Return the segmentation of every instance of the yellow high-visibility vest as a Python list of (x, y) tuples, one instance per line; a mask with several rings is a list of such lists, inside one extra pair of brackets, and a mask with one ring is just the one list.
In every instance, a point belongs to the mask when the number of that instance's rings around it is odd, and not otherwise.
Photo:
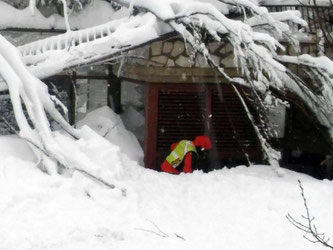
[(185, 155), (189, 152), (193, 152), (197, 153), (196, 149), (192, 142), (192, 141), (187, 140), (184, 140), (180, 141), (174, 150), (167, 156), (166, 161), (172, 165), (175, 169), (184, 159)]

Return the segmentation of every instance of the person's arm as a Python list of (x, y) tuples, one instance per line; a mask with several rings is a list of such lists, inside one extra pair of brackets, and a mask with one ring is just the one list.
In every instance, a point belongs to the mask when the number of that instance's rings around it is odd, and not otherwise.
[(190, 152), (186, 154), (184, 159), (184, 163), (183, 172), (186, 173), (191, 173), (193, 172), (192, 163), (192, 153)]

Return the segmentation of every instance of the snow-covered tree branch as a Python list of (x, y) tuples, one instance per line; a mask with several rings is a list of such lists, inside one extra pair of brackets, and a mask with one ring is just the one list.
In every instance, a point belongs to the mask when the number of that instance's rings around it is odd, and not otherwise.
[[(107, 178), (113, 175), (105, 173), (106, 168), (101, 175), (101, 166), (96, 165), (92, 159), (82, 151), (79, 147), (69, 150), (65, 148), (66, 140), (78, 139), (90, 141), (97, 136), (92, 131), (88, 130), (85, 132), (76, 130), (70, 126), (55, 107), (54, 102), (48, 92), (46, 85), (30, 73), (22, 61), (17, 49), (7, 41), (0, 35), (0, 63), (1, 67), (0, 72), (8, 87), (16, 118), (20, 131), (19, 135), (28, 141), (37, 155), (43, 160), (43, 166), (49, 174), (55, 174), (58, 170), (59, 165), (69, 169), (78, 171), (98, 180), (105, 185), (114, 188), (114, 184), (109, 183), (110, 179)], [(66, 138), (60, 134), (56, 136), (52, 133), (46, 114), (46, 111), (72, 138)], [(23, 104), (27, 109), (32, 125), (31, 127), (23, 111)], [(101, 138), (99, 138), (106, 148), (106, 150), (110, 150), (107, 143)]]

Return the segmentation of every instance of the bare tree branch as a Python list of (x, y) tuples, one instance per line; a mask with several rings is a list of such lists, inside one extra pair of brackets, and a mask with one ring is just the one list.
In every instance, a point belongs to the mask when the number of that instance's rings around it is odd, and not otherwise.
[(312, 243), (317, 243), (321, 244), (326, 247), (333, 249), (333, 246), (328, 243), (330, 239), (330, 238), (325, 237), (327, 236), (323, 233), (319, 233), (315, 224), (314, 225), (314, 220), (315, 218), (311, 216), (309, 210), (301, 181), (299, 180), (298, 179), (299, 186), (301, 190), (301, 194), (303, 201), (304, 206), (306, 211), (306, 215), (302, 215), (302, 218), (306, 221), (302, 222), (298, 221), (292, 217), (289, 213), (286, 216), (286, 217), (290, 223), (298, 229), (304, 232), (303, 238), (304, 236), (304, 238)]
[[(134, 229), (138, 230), (154, 234), (160, 237), (165, 238), (170, 237), (171, 236), (167, 234), (163, 231), (162, 231), (158, 225), (152, 221), (148, 220), (155, 228), (157, 230), (153, 230), (141, 228), (136, 228)], [(185, 238), (176, 233), (174, 233), (175, 237), (176, 237), (180, 239), (185, 240)]]

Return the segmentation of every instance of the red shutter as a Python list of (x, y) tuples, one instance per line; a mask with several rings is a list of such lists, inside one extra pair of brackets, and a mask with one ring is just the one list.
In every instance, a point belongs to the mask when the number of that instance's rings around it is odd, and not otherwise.
[(243, 106), (238, 97), (232, 88), (227, 86), (224, 86), (213, 90), (212, 99), (212, 103), (211, 128), (210, 133), (213, 143), (219, 154), (220, 159), (234, 158), (237, 159), (245, 158), (244, 153), (248, 153), (250, 157), (256, 153), (258, 153), (257, 139), (252, 126), (248, 118)]

